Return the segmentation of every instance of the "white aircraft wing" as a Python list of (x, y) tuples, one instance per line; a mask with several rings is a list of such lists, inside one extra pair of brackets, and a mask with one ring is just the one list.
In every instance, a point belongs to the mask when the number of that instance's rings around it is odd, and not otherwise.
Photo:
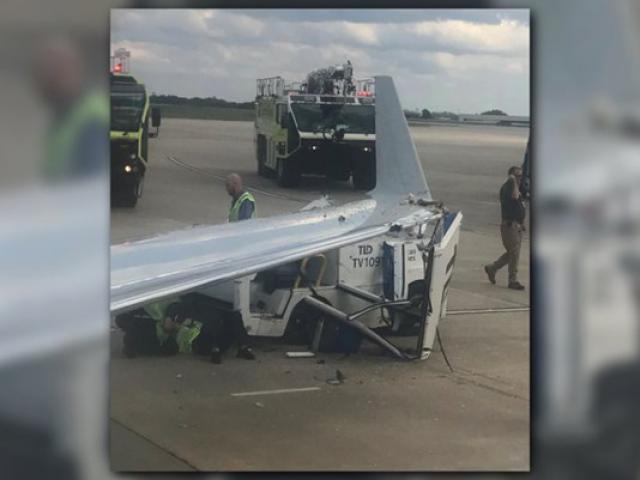
[(436, 215), (435, 211), (406, 202), (410, 193), (427, 200), (432, 199), (391, 77), (376, 77), (376, 155), (377, 185), (367, 199), (332, 208), (322, 208), (290, 214), (213, 226), (200, 226), (165, 234), (134, 242), (127, 242), (111, 247), (111, 295), (110, 308), (113, 313), (136, 307), (164, 297), (180, 294), (220, 281), (239, 277), (312, 255), (384, 234), (394, 225), (409, 227)]

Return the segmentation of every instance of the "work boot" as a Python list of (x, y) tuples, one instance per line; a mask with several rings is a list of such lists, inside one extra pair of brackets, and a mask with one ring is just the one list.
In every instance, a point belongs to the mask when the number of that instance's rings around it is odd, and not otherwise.
[(221, 364), (222, 358), (220, 349), (216, 347), (215, 347), (213, 348), (212, 349), (210, 359), (211, 363), (216, 364)]
[(495, 275), (496, 272), (493, 270), (492, 269), (490, 265), (485, 265), (484, 268), (484, 270), (488, 277), (489, 281), (493, 284), (497, 283), (496, 282)]
[(517, 281), (513, 281), (508, 284), (508, 287), (509, 289), (520, 290), (520, 291), (525, 289), (525, 287)]
[(255, 360), (255, 356), (252, 350), (249, 346), (240, 346), (237, 353), (237, 358), (240, 358), (248, 360)]

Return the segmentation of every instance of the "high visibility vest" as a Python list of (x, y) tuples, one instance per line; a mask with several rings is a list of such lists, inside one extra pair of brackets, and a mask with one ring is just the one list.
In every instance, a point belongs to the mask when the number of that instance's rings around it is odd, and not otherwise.
[(193, 351), (192, 348), (193, 341), (201, 334), (202, 325), (200, 322), (194, 321), (192, 325), (189, 326), (181, 325), (178, 330), (176, 336), (176, 340), (178, 347), (180, 353), (190, 353)]
[[(170, 305), (179, 300), (176, 298), (169, 298), (169, 299), (155, 302), (145, 305), (144, 309), (148, 315), (154, 319), (156, 323), (156, 334), (158, 341), (162, 346), (171, 336), (164, 330), (163, 325), (167, 310)], [(201, 322), (194, 321), (190, 326), (182, 325), (177, 330), (175, 338), (180, 353), (192, 353), (192, 342), (198, 337), (201, 332), (202, 326)]]
[(61, 121), (51, 128), (45, 140), (45, 148), (44, 163), (42, 167), (42, 173), (47, 178), (62, 177), (70, 173), (74, 146), (78, 143), (78, 139), (85, 127), (93, 122), (103, 123), (105, 127), (105, 134), (108, 127), (110, 114), (108, 96), (103, 92), (98, 91), (85, 94), (72, 109)]
[(245, 191), (233, 204), (230, 210), (228, 217), (228, 222), (234, 222), (238, 220), (239, 211), (242, 204), (245, 200), (252, 202), (254, 207), (251, 218), (255, 217), (256, 213), (255, 200), (251, 193)]
[(145, 305), (143, 308), (148, 315), (156, 322), (156, 335), (160, 344), (164, 344), (170, 336), (164, 331), (163, 324), (166, 314), (167, 308), (172, 304), (176, 302), (177, 298), (171, 298), (166, 300), (158, 301)]

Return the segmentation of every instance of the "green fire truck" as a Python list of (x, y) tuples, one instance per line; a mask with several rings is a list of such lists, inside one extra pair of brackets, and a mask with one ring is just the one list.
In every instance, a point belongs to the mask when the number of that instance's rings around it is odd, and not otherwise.
[(258, 174), (262, 176), (274, 176), (281, 187), (296, 187), (304, 174), (320, 174), (336, 180), (346, 181), (351, 178), (355, 189), (370, 190), (375, 186), (376, 179), (375, 164), (375, 101), (373, 80), (353, 80), (351, 63), (317, 70), (308, 75), (305, 83), (285, 85), (283, 77), (257, 79), (255, 134), (255, 148)]
[[(111, 196), (113, 205), (129, 207), (134, 207), (142, 194), (144, 178), (149, 158), (148, 138), (158, 136), (161, 119), (159, 110), (150, 108), (148, 96), (144, 85), (140, 83), (131, 75), (111, 73), (110, 80), (111, 119), (110, 131), (111, 167)], [(150, 131), (150, 121), (155, 131)]]

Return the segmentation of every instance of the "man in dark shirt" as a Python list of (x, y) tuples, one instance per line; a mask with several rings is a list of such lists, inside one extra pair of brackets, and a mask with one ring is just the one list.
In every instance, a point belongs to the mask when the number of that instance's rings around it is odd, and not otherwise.
[(495, 277), (497, 270), (508, 264), (508, 288), (516, 290), (524, 290), (524, 286), (517, 281), (518, 265), (522, 235), (524, 230), (525, 208), (519, 187), (522, 176), (522, 168), (513, 165), (508, 171), (509, 177), (500, 190), (501, 215), (502, 219), (501, 228), (501, 236), (506, 252), (493, 263), (483, 267), (491, 283), (495, 285)]

